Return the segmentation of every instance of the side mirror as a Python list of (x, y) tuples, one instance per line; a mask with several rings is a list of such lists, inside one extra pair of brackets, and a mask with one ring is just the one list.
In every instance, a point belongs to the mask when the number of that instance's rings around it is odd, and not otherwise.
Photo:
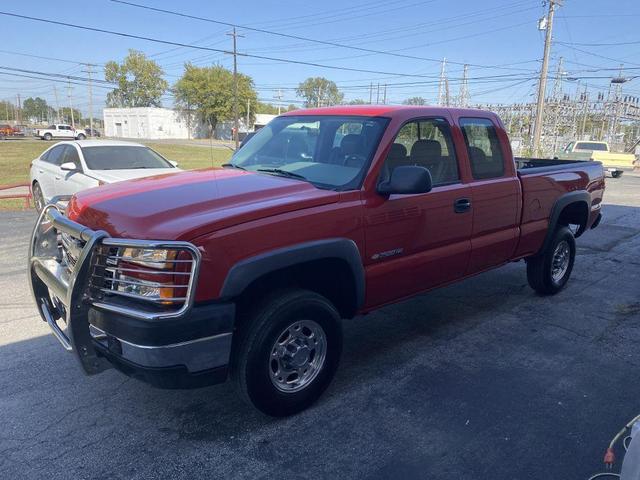
[(66, 162), (60, 165), (61, 170), (66, 171), (73, 172), (78, 171), (78, 169), (75, 163), (71, 162)]
[(170, 163), (175, 167), (177, 168), (179, 164), (177, 161), (169, 160), (169, 164)]
[(398, 166), (392, 170), (391, 176), (389, 180), (378, 183), (377, 192), (383, 195), (398, 194), (416, 194), (429, 192), (432, 188), (432, 178), (428, 169), (421, 166)]

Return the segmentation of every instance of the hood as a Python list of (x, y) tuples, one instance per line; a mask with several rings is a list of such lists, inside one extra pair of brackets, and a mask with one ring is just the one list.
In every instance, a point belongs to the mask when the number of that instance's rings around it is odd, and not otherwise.
[(95, 179), (107, 183), (112, 183), (120, 181), (133, 179), (179, 172), (180, 170), (176, 168), (168, 168), (146, 169), (131, 169), (109, 170), (90, 170), (90, 176)]
[(190, 240), (198, 236), (242, 223), (296, 210), (332, 203), (338, 200), (339, 192), (319, 189), (304, 181), (232, 169), (209, 169), (207, 170), (188, 171), (113, 183), (83, 191), (73, 197), (67, 209), (67, 215), (72, 219), (94, 230), (103, 229), (111, 235), (123, 238), (165, 240)]

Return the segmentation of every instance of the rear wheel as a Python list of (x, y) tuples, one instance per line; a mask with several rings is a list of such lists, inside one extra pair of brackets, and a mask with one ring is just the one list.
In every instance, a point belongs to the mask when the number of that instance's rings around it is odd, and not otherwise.
[(35, 182), (32, 187), (32, 193), (33, 197), (34, 205), (39, 214), (45, 206), (45, 202), (41, 188), (39, 184)]
[(234, 350), (232, 365), (232, 375), (244, 399), (267, 415), (280, 417), (295, 414), (305, 409), (315, 402), (329, 385), (337, 368), (342, 348), (342, 336), (339, 313), (326, 298), (307, 290), (292, 289), (278, 292), (268, 297), (249, 315), (245, 324), (237, 333), (239, 341)]
[(623, 172), (621, 171), (613, 171), (612, 173), (611, 171), (612, 178), (620, 178), (622, 176)]
[(45, 133), (43, 137), (43, 139), (47, 141), (51, 141), (52, 139), (52, 135), (49, 133)]
[(557, 229), (549, 245), (545, 251), (527, 260), (527, 277), (529, 285), (538, 293), (544, 295), (550, 295), (555, 294), (562, 290), (568, 281), (574, 265), (576, 249), (574, 236), (568, 227), (563, 226)]
[(77, 139), (78, 140), (82, 140), (86, 139), (86, 135), (81, 133), (82, 134), (78, 134)]

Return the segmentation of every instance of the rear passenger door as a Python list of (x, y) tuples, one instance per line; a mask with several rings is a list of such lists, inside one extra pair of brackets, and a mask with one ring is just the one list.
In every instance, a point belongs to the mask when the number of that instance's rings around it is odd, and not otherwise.
[(470, 187), (462, 183), (458, 162), (458, 156), (453, 143), (449, 121), (443, 118), (426, 118), (408, 122), (401, 127), (382, 167), (380, 181), (386, 180), (395, 167), (407, 165), (417, 165), (427, 167), (432, 174), (433, 188), (430, 192), (410, 195), (393, 194), (386, 198), (378, 198), (365, 204), (365, 217), (367, 289), (367, 306), (379, 305), (460, 278), (466, 271), (471, 249), (470, 240), (472, 224), (472, 212), (467, 208), (457, 208), (456, 205), (470, 201)]
[(508, 146), (504, 145), (507, 139), (500, 140), (497, 127), (490, 118), (459, 118), (459, 124), (463, 135), (469, 161), (471, 176), (473, 223), (471, 242), (471, 259), (467, 273), (475, 273), (506, 262), (513, 256), (519, 237), (519, 219), (521, 208), (521, 186), (516, 174)]

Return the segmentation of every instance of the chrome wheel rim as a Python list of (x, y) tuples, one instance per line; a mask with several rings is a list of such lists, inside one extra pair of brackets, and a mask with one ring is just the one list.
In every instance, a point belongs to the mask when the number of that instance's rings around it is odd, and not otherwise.
[(282, 331), (274, 343), (270, 352), (269, 363), (268, 367), (270, 378), (273, 384), (280, 392), (293, 393), (301, 390), (308, 386), (317, 377), (325, 362), (327, 347), (326, 335), (319, 324), (311, 320), (301, 320), (293, 323)]
[(555, 248), (552, 261), (552, 273), (551, 271), (552, 278), (555, 282), (559, 282), (564, 276), (568, 270), (570, 259), (570, 248), (567, 241), (563, 240)]
[(33, 194), (35, 206), (38, 212), (42, 211), (42, 210), (44, 206), (43, 197), (39, 186), (35, 186), (33, 190), (34, 190)]

